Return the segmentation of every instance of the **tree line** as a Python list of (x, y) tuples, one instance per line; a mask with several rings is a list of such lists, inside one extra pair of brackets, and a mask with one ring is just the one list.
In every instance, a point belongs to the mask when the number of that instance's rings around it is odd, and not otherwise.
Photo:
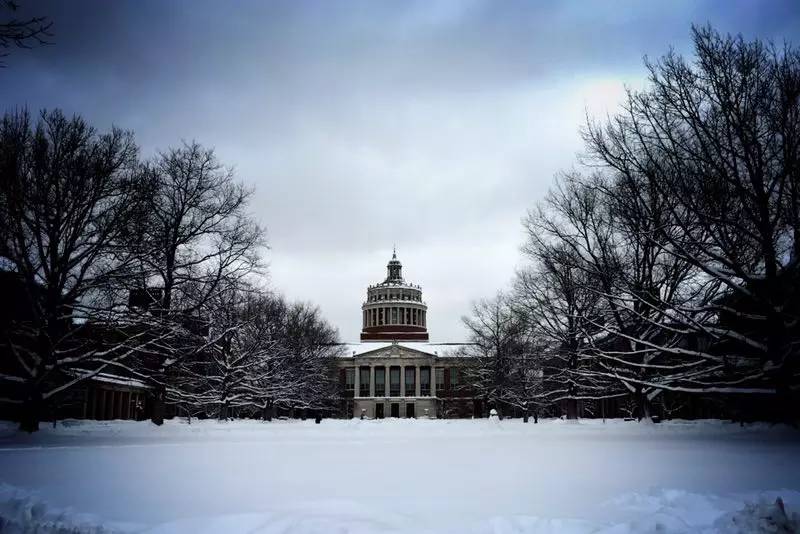
[(796, 419), (800, 384), (800, 126), (800, 54), (796, 48), (722, 35), (709, 27), (693, 27), (694, 56), (689, 59), (673, 51), (654, 61), (644, 60), (649, 74), (645, 90), (628, 90), (619, 110), (602, 120), (588, 120), (582, 131), (585, 148), (577, 170), (559, 174), (546, 198), (529, 211), (523, 222), (526, 238), (522, 250), (528, 265), (516, 274), (511, 290), (477, 304), (465, 323), (477, 344), (473, 351), (479, 362), (471, 381), (488, 398), (507, 407), (566, 405), (566, 417), (577, 417), (577, 404), (622, 397), (638, 418), (650, 417), (654, 407), (682, 397), (713, 397), (731, 412), (743, 412), (759, 418)]
[(101, 133), (79, 116), (69, 118), (60, 111), (42, 111), (36, 119), (26, 110), (6, 113), (0, 123), (0, 267), (4, 288), (13, 295), (2, 322), (1, 402), (16, 407), (23, 430), (34, 431), (50, 406), (83, 382), (101, 373), (119, 374), (144, 382), (151, 391), (154, 423), (162, 423), (166, 404), (176, 406), (190, 415), (230, 416), (244, 413), (269, 417), (276, 406), (321, 407), (330, 394), (327, 371), (338, 335), (313, 305), (289, 302), (262, 287), (264, 233), (248, 212), (252, 191), (236, 181), (233, 171), (219, 162), (213, 151), (193, 142), (159, 152), (154, 158), (142, 159), (132, 133), (116, 128)]

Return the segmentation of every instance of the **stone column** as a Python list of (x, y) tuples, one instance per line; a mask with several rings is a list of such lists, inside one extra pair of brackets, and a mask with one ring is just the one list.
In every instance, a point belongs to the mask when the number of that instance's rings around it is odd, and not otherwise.
[(405, 371), (406, 367), (401, 365), (400, 368), (400, 391), (401, 397), (405, 397), (406, 395), (405, 386), (406, 388), (405, 381)]
[(355, 363), (354, 370), (354, 398), (360, 397), (360, 370), (359, 366)]
[(431, 397), (436, 397), (437, 393), (436, 388), (436, 370), (435, 363), (432, 362), (430, 368), (430, 385)]
[(370, 397), (375, 397), (375, 369), (374, 365), (370, 365)]
[(419, 365), (415, 366), (415, 387), (416, 391), (415, 396), (420, 398), (421, 394), (421, 387), (420, 378), (421, 374)]
[(385, 383), (384, 396), (389, 398), (390, 394), (390, 366), (385, 366), (384, 369), (384, 373), (385, 373), (384, 377)]

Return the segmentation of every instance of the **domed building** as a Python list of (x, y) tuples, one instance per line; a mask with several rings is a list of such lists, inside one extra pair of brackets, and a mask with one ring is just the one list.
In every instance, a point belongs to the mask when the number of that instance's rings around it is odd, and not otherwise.
[(402, 274), (402, 265), (395, 250), (387, 266), (387, 275), (383, 282), (368, 286), (366, 300), (361, 305), (362, 319), (361, 343), (346, 343), (342, 354), (337, 360), (341, 395), (339, 409), (339, 416), (378, 419), (386, 417), (404, 417), (408, 418), (471, 417), (482, 412), (482, 400), (473, 398), (470, 386), (465, 380), (465, 370), (469, 362), (466, 351), (468, 343), (430, 342), (427, 327), (427, 305), (423, 299), (421, 287), (406, 281)]
[(427, 306), (423, 300), (421, 287), (405, 281), (402, 275), (402, 265), (394, 251), (392, 257), (387, 266), (387, 277), (383, 282), (367, 287), (367, 299), (362, 306), (362, 331), (360, 337), (361, 341), (419, 341), (424, 342), (429, 340), (427, 328)]

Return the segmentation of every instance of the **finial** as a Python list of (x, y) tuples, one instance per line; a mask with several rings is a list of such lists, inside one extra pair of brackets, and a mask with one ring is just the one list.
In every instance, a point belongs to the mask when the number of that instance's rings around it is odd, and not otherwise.
[(396, 259), (396, 244), (393, 244), (393, 255), (392, 259)]

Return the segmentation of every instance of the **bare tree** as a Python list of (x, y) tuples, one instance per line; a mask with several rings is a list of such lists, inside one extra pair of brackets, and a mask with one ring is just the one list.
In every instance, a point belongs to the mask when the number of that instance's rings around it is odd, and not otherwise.
[(325, 321), (317, 307), (306, 303), (295, 303), (288, 306), (281, 343), (283, 351), (285, 374), (291, 384), (297, 384), (293, 391), (285, 391), (281, 398), (276, 398), (275, 402), (291, 409), (316, 410), (328, 410), (335, 391), (334, 370), (334, 358), (341, 350), (337, 330)]
[(718, 34), (710, 28), (693, 28), (696, 58), (692, 63), (673, 51), (658, 61), (646, 63), (650, 71), (650, 89), (637, 93), (631, 92), (621, 112), (606, 124), (591, 124), (585, 136), (594, 161), (602, 165), (635, 196), (646, 190), (655, 191), (672, 200), (670, 222), (656, 230), (664, 251), (699, 270), (697, 299), (674, 307), (673, 317), (687, 330), (710, 341), (706, 349), (695, 349), (698, 357), (713, 361), (721, 372), (712, 379), (695, 381), (689, 391), (777, 392), (782, 399), (781, 406), (787, 410), (798, 387), (800, 354), (798, 334), (798, 265), (800, 253), (800, 53), (787, 45), (781, 48)]
[(196, 336), (194, 350), (179, 349), (166, 345), (146, 359), (147, 376), (154, 385), (154, 422), (161, 424), (169, 372), (182, 360), (190, 359), (220, 340), (207, 338), (208, 319), (206, 309), (225, 284), (234, 285), (258, 270), (260, 263), (259, 250), (263, 243), (262, 231), (246, 211), (251, 192), (233, 180), (233, 172), (220, 164), (212, 151), (193, 142), (163, 153), (154, 161), (141, 167), (139, 193), (144, 202), (138, 218), (130, 227), (129, 249), (133, 251), (138, 263), (137, 277), (128, 280), (142, 288), (153, 287), (159, 295), (151, 310), (165, 321), (182, 325)]
[[(10, 18), (5, 18), (0, 24), (0, 58), (9, 56), (8, 50), (13, 47), (22, 48), (30, 48), (50, 44), (49, 39), (52, 35), (51, 31), (53, 23), (47, 17), (41, 16), (29, 17), (18, 19), (16, 15), (20, 6), (12, 0), (3, 0), (0, 4), (0, 13), (10, 13)], [(0, 59), (0, 68), (5, 67), (5, 63)]]
[(472, 314), (462, 319), (469, 332), (471, 344), (466, 350), (471, 364), (465, 368), (465, 379), (471, 388), (484, 398), (488, 405), (494, 406), (502, 417), (508, 408), (515, 408), (527, 413), (538, 397), (540, 374), (540, 355), (532, 350), (526, 316), (518, 310), (513, 308), (507, 295), (498, 293), (495, 297), (478, 301), (473, 305)]
[(252, 302), (256, 297), (249, 288), (227, 285), (211, 297), (206, 308), (210, 326), (209, 337), (215, 340), (191, 358), (181, 358), (175, 364), (168, 383), (167, 397), (169, 401), (182, 407), (189, 413), (214, 414), (221, 420), (231, 417), (240, 406), (245, 405), (254, 379), (271, 346), (258, 337), (251, 335), (254, 319)]
[(210, 311), (213, 342), (194, 358), (185, 358), (176, 364), (167, 388), (167, 400), (183, 407), (189, 413), (202, 413), (216, 416), (220, 419), (257, 414), (265, 420), (271, 420), (277, 408), (311, 410), (325, 410), (333, 394), (332, 357), (337, 354), (338, 338), (335, 331), (322, 320), (316, 308), (302, 304), (286, 304), (284, 298), (237, 286), (212, 298), (213, 307)]
[(602, 329), (596, 326), (600, 319), (602, 299), (594, 288), (596, 282), (588, 269), (580, 266), (580, 258), (561, 242), (546, 242), (530, 215), (528, 222), (529, 239), (523, 250), (533, 264), (516, 275), (513, 295), (515, 308), (523, 311), (533, 335), (538, 342), (542, 371), (542, 386), (540, 395), (544, 404), (565, 402), (567, 419), (576, 419), (579, 413), (578, 404), (579, 400), (598, 399), (618, 395), (619, 391), (608, 378), (589, 373), (596, 364), (594, 357), (594, 338), (602, 335)]
[(129, 357), (141, 344), (137, 335), (106, 346), (87, 342), (87, 331), (106, 317), (111, 308), (98, 306), (98, 298), (108, 281), (124, 268), (125, 258), (118, 247), (133, 206), (132, 170), (136, 160), (137, 149), (131, 134), (115, 129), (100, 135), (80, 117), (67, 118), (59, 111), (43, 113), (35, 125), (26, 111), (5, 115), (0, 126), (0, 171), (2, 178), (0, 209), (4, 223), (0, 253), (3, 269), (17, 285), (23, 286), (27, 301), (25, 312), (4, 327), (3, 340), (5, 347), (0, 378), (14, 394), (4, 400), (22, 404), (22, 430), (37, 431), (44, 402), (113, 362)]

